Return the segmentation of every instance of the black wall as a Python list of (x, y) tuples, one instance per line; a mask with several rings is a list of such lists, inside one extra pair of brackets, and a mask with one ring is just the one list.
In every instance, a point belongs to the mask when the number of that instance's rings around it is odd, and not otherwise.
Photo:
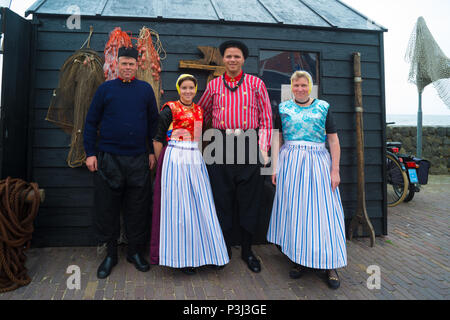
[[(365, 167), (367, 210), (377, 235), (387, 234), (386, 206), (383, 183), (384, 172), (383, 163), (385, 132), (383, 33), (371, 32), (297, 28), (278, 25), (274, 26), (221, 24), (202, 22), (174, 22), (94, 18), (81, 17), (82, 30), (70, 30), (66, 28), (65, 17), (51, 16), (38, 16), (40, 24), (38, 31), (36, 73), (34, 84), (35, 99), (32, 105), (34, 112), (31, 166), (33, 180), (46, 190), (46, 199), (38, 214), (34, 239), (35, 245), (53, 246), (62, 245), (89, 245), (94, 243), (90, 228), (90, 211), (93, 204), (93, 186), (92, 177), (86, 168), (70, 169), (65, 161), (69, 148), (70, 137), (52, 124), (44, 120), (53, 90), (57, 86), (60, 67), (67, 58), (83, 44), (88, 35), (90, 24), (95, 28), (90, 47), (102, 53), (110, 32), (117, 26), (137, 36), (141, 27), (145, 26), (157, 31), (168, 56), (163, 62), (162, 85), (165, 92), (162, 102), (176, 98), (175, 81), (180, 73), (190, 72), (200, 79), (197, 101), (205, 88), (207, 74), (200, 71), (179, 69), (178, 64), (180, 59), (200, 59), (201, 55), (196, 46), (218, 46), (224, 39), (237, 38), (243, 40), (249, 46), (250, 55), (245, 64), (244, 72), (258, 75), (259, 50), (265, 49), (316, 52), (320, 55), (320, 87), (319, 98), (329, 101), (335, 114), (342, 149), (341, 162), (341, 183), (340, 187), (347, 227), (355, 210), (357, 195), (356, 185), (357, 177), (356, 166), (354, 97), (352, 52), (361, 52), (362, 67), (365, 145)], [(271, 208), (271, 199), (266, 200), (258, 241), (263, 243)]]

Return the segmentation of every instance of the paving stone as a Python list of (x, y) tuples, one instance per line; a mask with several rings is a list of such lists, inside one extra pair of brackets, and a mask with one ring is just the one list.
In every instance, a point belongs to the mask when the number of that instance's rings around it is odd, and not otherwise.
[[(119, 262), (107, 279), (97, 279), (96, 273), (98, 267), (105, 255), (97, 253), (96, 247), (40, 248), (28, 249), (26, 266), (32, 282), (28, 285), (7, 293), (0, 294), (0, 300), (80, 300), (84, 299), (103, 300), (145, 299), (210, 300), (220, 299), (231, 300), (296, 300), (311, 299), (344, 300), (348, 299), (369, 300), (377, 299), (390, 300), (446, 300), (450, 298), (449, 286), (450, 277), (448, 219), (448, 208), (450, 204), (450, 179), (444, 177), (445, 183), (433, 184), (433, 180), (409, 203), (403, 203), (388, 210), (388, 235), (377, 237), (375, 247), (370, 248), (368, 238), (355, 238), (347, 243), (348, 265), (340, 269), (341, 287), (335, 291), (328, 288), (321, 272), (310, 270), (300, 279), (290, 279), (288, 273), (293, 263), (272, 244), (254, 245), (252, 250), (261, 259), (262, 271), (257, 274), (251, 272), (240, 258), (240, 246), (233, 246), (233, 258), (225, 268), (218, 270), (200, 266), (196, 275), (188, 276), (176, 269), (152, 265), (149, 272), (141, 273), (125, 260), (126, 246), (119, 246)], [(81, 290), (68, 290), (66, 282), (69, 276), (66, 272), (68, 265), (78, 265), (81, 270)], [(379, 265), (381, 273), (381, 289), (369, 290), (366, 285), (369, 274), (365, 272), (369, 265)]]

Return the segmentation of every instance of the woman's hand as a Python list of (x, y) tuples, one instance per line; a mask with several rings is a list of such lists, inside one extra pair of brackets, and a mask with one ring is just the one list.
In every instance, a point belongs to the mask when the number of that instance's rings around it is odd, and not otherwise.
[(331, 179), (332, 191), (333, 191), (339, 186), (340, 182), (340, 177), (339, 170), (333, 170), (332, 168), (331, 173)]
[(155, 168), (157, 161), (155, 155), (156, 154), (149, 154), (149, 166), (150, 170), (153, 170)]
[(272, 175), (272, 184), (276, 186), (276, 173), (275, 173), (273, 174)]

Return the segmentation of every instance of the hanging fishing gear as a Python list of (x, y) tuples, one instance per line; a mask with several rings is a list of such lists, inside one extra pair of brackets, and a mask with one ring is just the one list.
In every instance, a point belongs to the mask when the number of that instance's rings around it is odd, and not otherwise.
[[(147, 82), (152, 86), (155, 96), (158, 108), (159, 111), (161, 96), (161, 81), (160, 76), (161, 70), (161, 60), (165, 59), (166, 54), (159, 37), (159, 34), (155, 31), (144, 26), (140, 31), (137, 41), (137, 48), (139, 52), (139, 56), (137, 78)], [(165, 54), (161, 59), (160, 55), (161, 53)], [(152, 40), (154, 36), (156, 40)]]
[(161, 79), (160, 74), (162, 70), (161, 61), (166, 58), (166, 53), (163, 47), (157, 32), (144, 26), (140, 31), (138, 38), (136, 38), (124, 31), (122, 31), (120, 27), (116, 27), (110, 34), (109, 39), (105, 47), (104, 53), (105, 57), (104, 71), (106, 80), (112, 80), (118, 78), (118, 54), (119, 48), (123, 46), (128, 47), (133, 47), (133, 42), (136, 42), (136, 47), (139, 53), (138, 60), (138, 64), (137, 79), (145, 81), (152, 86), (158, 106), (160, 105), (161, 93)]
[(120, 27), (116, 27), (109, 35), (109, 39), (104, 49), (105, 62), (103, 67), (104, 73), (105, 78), (107, 81), (116, 79), (119, 75), (118, 68), (118, 52), (120, 47), (131, 47), (132, 45), (131, 37), (129, 36), (127, 32), (122, 31)]
[(90, 41), (93, 33), (93, 29), (91, 25), (89, 36), (82, 47), (78, 50), (66, 60), (61, 68), (58, 88), (54, 90), (49, 109), (47, 113), (46, 120), (53, 122), (64, 131), (71, 136), (70, 149), (67, 158), (68, 165), (73, 168), (82, 166), (85, 161), (86, 157), (83, 144), (83, 132), (86, 115), (93, 97), (97, 89), (105, 79), (103, 71), (103, 58), (98, 55), (98, 53), (90, 48)]

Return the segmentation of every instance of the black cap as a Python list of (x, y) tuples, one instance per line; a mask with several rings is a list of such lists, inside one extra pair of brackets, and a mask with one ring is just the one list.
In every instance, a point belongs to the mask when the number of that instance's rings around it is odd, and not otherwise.
[(235, 48), (239, 48), (242, 52), (245, 60), (246, 59), (247, 59), (249, 52), (248, 47), (243, 43), (239, 41), (235, 40), (230, 40), (222, 43), (219, 48), (220, 52), (222, 56), (223, 57), (226, 49), (231, 47)]
[(136, 48), (132, 47), (120, 47), (118, 53), (118, 58), (122, 57), (122, 56), (134, 58), (134, 59), (138, 60), (138, 51)]

